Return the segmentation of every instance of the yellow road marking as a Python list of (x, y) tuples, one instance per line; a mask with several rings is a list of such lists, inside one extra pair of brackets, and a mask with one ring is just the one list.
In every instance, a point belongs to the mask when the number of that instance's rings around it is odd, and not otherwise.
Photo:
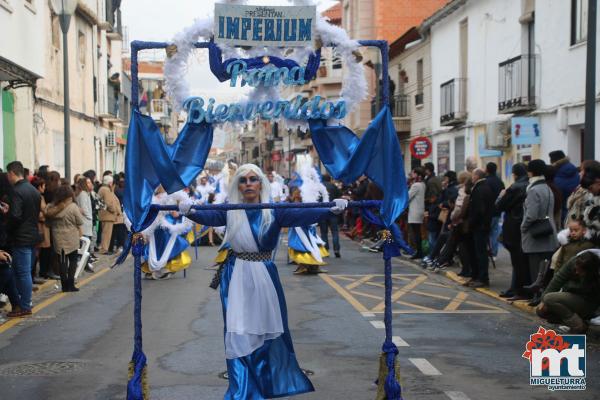
[(423, 296), (434, 298), (442, 300), (449, 300), (452, 298), (450, 297), (441, 295), (430, 293), (424, 292), (417, 290), (412, 290), (411, 293)]
[(346, 286), (345, 288), (350, 291), (355, 288), (372, 279), (373, 275), (366, 275), (360, 279), (356, 280), (352, 283)]
[(340, 294), (347, 301), (359, 312), (369, 312), (369, 310), (359, 302), (349, 293), (329, 276), (325, 274), (319, 274), (319, 276)]
[(370, 294), (354, 290), (350, 293), (357, 295), (373, 299), (381, 301), (382, 299), (383, 301), (383, 297)]
[(355, 281), (355, 279), (345, 276), (340, 275), (336, 275), (336, 278), (342, 280), (353, 282)]
[(464, 292), (458, 292), (455, 297), (444, 309), (445, 310), (457, 310), (461, 304), (465, 301), (468, 296), (468, 294)]
[[(372, 282), (366, 282), (365, 285), (374, 286), (380, 288), (385, 288), (385, 285), (380, 283)], [(398, 290), (402, 287), (394, 286), (392, 288), (393, 292), (394, 290)], [(410, 278), (409, 281), (412, 281)]]
[[(32, 308), (32, 314), (35, 314), (52, 304), (68, 295), (64, 292), (60, 292), (45, 300), (38, 304)], [(0, 326), (0, 334), (4, 332), (13, 327), (27, 318), (28, 317), (17, 317), (19, 318), (14, 318), (1, 325)], [(78, 286), (80, 287), (84, 286), (108, 272), (111, 268), (106, 268), (97, 272), (93, 275), (89, 277), (78, 282)]]
[[(427, 276), (423, 275), (420, 275), (411, 282), (406, 285), (401, 289), (397, 291), (392, 294), (392, 302), (397, 301), (401, 297), (419, 285), (424, 281), (427, 280)], [(383, 301), (374, 308), (373, 308), (372, 312), (381, 311), (385, 309), (385, 304)]]
[[(505, 314), (510, 312), (502, 309), (495, 309), (493, 310), (417, 310), (395, 310), (391, 313), (396, 314)], [(378, 311), (376, 312), (372, 311), (372, 313), (379, 314), (383, 314), (385, 311)]]
[(412, 303), (399, 300), (395, 303), (415, 308), (421, 310), (426, 310), (435, 311), (435, 309), (433, 308), (420, 305)]

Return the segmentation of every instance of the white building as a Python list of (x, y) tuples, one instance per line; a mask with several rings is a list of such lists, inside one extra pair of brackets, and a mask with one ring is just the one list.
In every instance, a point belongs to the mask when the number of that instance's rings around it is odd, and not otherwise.
[[(508, 179), (513, 163), (536, 158), (548, 159), (548, 151), (564, 149), (576, 164), (581, 158), (581, 133), (585, 92), (585, 42), (572, 39), (572, 31), (582, 32), (581, 26), (572, 26), (573, 21), (583, 21), (585, 12), (577, 10), (582, 0), (548, 0), (536, 2), (532, 0), (453, 0), (422, 23), (421, 30), (431, 32), (432, 89), (432, 125), (433, 159), (437, 161), (439, 149), (450, 148), (450, 169), (461, 170), (467, 157), (481, 158), (481, 163), (496, 162), (503, 177)], [(596, 154), (600, 154), (600, 143), (596, 143)], [(518, 139), (522, 144), (516, 145)]]
[[(421, 32), (414, 26), (390, 45), (390, 62), (389, 73), (394, 83), (395, 92), (391, 100), (391, 110), (395, 128), (401, 144), (401, 148), (404, 158), (406, 171), (427, 161), (432, 161), (431, 155), (421, 160), (411, 156), (410, 145), (411, 141), (419, 137), (428, 137), (431, 133), (432, 122), (431, 57), (430, 35), (426, 32)], [(378, 110), (374, 107), (373, 114)]]
[[(25, 153), (29, 154), (29, 160), (33, 160), (31, 141), (25, 142), (16, 139), (22, 136), (32, 137), (33, 127), (33, 117), (32, 113), (33, 93), (32, 89), (35, 85), (37, 80), (45, 75), (44, 52), (44, 40), (45, 34), (44, 11), (47, 1), (37, 0), (0, 0), (0, 47), (0, 131), (4, 140), (0, 140), (0, 162), (3, 168), (9, 162), (15, 160), (18, 153)], [(18, 111), (23, 109), (29, 110), (25, 113)]]

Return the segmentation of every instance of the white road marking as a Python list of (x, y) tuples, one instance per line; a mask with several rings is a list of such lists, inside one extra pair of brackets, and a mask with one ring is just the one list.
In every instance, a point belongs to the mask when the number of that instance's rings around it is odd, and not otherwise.
[(463, 392), (457, 391), (446, 391), (445, 394), (452, 400), (470, 400)]
[(371, 318), (375, 317), (375, 314), (370, 312), (363, 312), (361, 313), (363, 317), (367, 318)]
[(409, 344), (405, 341), (399, 336), (393, 336), (392, 339), (393, 343), (398, 347), (410, 347)]
[(383, 321), (370, 321), (371, 324), (377, 329), (385, 329), (385, 325)]
[(434, 376), (438, 376), (443, 374), (433, 366), (430, 362), (423, 358), (409, 358), (409, 361), (416, 367), (425, 375)]

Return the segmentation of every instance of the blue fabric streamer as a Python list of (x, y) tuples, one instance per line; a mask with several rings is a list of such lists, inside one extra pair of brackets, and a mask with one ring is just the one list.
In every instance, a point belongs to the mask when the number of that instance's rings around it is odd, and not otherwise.
[(130, 378), (127, 385), (127, 400), (143, 400), (143, 384), (142, 380), (147, 361), (142, 349), (142, 331), (141, 308), (142, 295), (141, 278), (141, 258), (143, 251), (143, 241), (139, 240), (133, 244), (134, 266), (134, 351), (132, 356), (133, 370), (133, 374)]
[(386, 336), (384, 343), (381, 350), (386, 354), (386, 363), (388, 370), (388, 374), (385, 379), (384, 386), (387, 400), (402, 400), (401, 393), (401, 385), (396, 381), (395, 366), (395, 359), (399, 352), (392, 339), (392, 309), (391, 298), (393, 285), (392, 278), (392, 269), (391, 258), (400, 255), (399, 247), (390, 241), (386, 241), (383, 246), (385, 283), (385, 304), (384, 317)]
[(327, 126), (324, 120), (309, 120), (312, 139), (321, 160), (327, 169), (334, 178), (349, 184), (355, 182), (362, 174), (366, 175), (381, 188), (384, 194), (384, 200), (381, 210), (386, 227), (390, 227), (401, 214), (408, 204), (408, 194), (403, 159), (389, 107), (385, 105), (369, 126), (360, 140), (349, 128), (342, 126)]
[(212, 143), (213, 135), (213, 128), (211, 124), (203, 123), (196, 124), (188, 122), (179, 134), (175, 142), (171, 145), (165, 144), (159, 129), (151, 117), (143, 115), (135, 109), (132, 114), (128, 135), (128, 143), (125, 162), (125, 170), (126, 178), (123, 203), (125, 212), (132, 224), (132, 232), (142, 231), (144, 226), (149, 226), (156, 216), (150, 214), (150, 208), (153, 192), (160, 184), (170, 194), (188, 186), (197, 175), (202, 171)]
[[(246, 62), (248, 70), (260, 68), (265, 66), (262, 56), (248, 59), (228, 59), (222, 62), (222, 51), (213, 41), (208, 45), (209, 55), (209, 65), (211, 70), (217, 79), (221, 82), (231, 79), (231, 75), (227, 71), (228, 65), (235, 61), (240, 60)], [(304, 79), (307, 83), (314, 78), (320, 65), (321, 53), (321, 49), (317, 49), (315, 52), (310, 54), (305, 69)], [(273, 65), (278, 68), (285, 67), (291, 69), (300, 65), (294, 60), (280, 58), (273, 56), (269, 56), (269, 64)]]

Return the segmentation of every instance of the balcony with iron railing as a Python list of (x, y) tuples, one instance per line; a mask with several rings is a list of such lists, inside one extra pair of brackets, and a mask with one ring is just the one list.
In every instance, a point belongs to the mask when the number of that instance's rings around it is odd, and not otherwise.
[(409, 96), (407, 95), (400, 94), (392, 97), (391, 106), (391, 111), (396, 132), (401, 133), (409, 133), (411, 129), (411, 120), (409, 112)]
[(150, 102), (150, 116), (156, 121), (161, 121), (165, 119), (165, 118), (170, 119), (171, 113), (168, 101), (164, 99), (152, 99)]
[(440, 112), (440, 124), (443, 126), (452, 126), (461, 124), (465, 122), (467, 118), (467, 113), (466, 109), (467, 101), (467, 91), (466, 78), (454, 78), (440, 85), (440, 99), (441, 103)]
[(518, 56), (500, 63), (499, 64), (499, 85), (498, 112), (502, 114), (533, 110), (536, 108), (537, 101), (536, 68), (536, 55), (531, 55), (527, 54)]

